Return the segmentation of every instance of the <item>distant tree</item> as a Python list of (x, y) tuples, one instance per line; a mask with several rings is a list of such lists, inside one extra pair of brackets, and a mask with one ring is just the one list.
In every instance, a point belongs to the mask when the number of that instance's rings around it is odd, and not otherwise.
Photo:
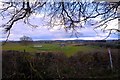
[(33, 41), (31, 37), (25, 36), (24, 36), (20, 38), (21, 44), (26, 45), (32, 44), (32, 40)]

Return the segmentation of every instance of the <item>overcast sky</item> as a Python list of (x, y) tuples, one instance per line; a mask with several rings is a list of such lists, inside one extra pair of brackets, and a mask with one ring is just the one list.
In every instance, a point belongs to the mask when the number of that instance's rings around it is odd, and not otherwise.
[[(108, 34), (109, 33), (103, 33), (100, 29), (96, 30), (97, 32), (97, 33), (92, 29), (94, 28), (89, 25), (86, 25), (86, 28), (84, 28), (80, 30), (77, 31), (81, 34), (78, 34), (78, 39), (76, 36), (72, 36), (71, 38), (71, 34), (73, 33), (69, 32), (67, 32), (63, 29), (65, 28), (61, 28), (60, 30), (60, 26), (57, 26), (51, 29), (50, 29), (46, 26), (42, 25), (42, 20), (38, 20), (37, 18), (33, 19), (30, 21), (34, 23), (35, 22), (40, 26), (36, 28), (33, 28), (27, 25), (22, 22), (21, 21), (15, 24), (11, 30), (11, 33), (9, 37), (9, 40), (19, 40), (23, 35), (31, 37), (34, 40), (72, 40), (76, 39), (89, 40), (100, 40), (105, 38)], [(1, 36), (0, 34), (0, 40), (4, 40), (6, 39), (6, 35), (8, 34), (4, 34), (3, 31), (5, 29), (0, 29), (1, 30), (0, 32)], [(113, 27), (119, 28), (115, 26), (117, 25), (116, 24), (117, 20), (114, 21), (110, 23), (113, 23), (109, 25), (111, 29)], [(116, 35), (112, 35), (107, 39), (116, 39), (119, 37)], [(0, 21), (1, 24), (4, 21)]]
[[(92, 29), (94, 28), (90, 26), (92, 25), (85, 25), (86, 28), (84, 28), (80, 30), (77, 31), (81, 34), (78, 35), (78, 39), (76, 36), (72, 36), (71, 38), (71, 34), (73, 33), (67, 32), (63, 29), (65, 28), (62, 28), (60, 29), (61, 26), (57, 26), (51, 29), (49, 29), (47, 25), (43, 25), (47, 23), (44, 22), (48, 19), (44, 20), (42, 17), (42, 13), (41, 15), (34, 15), (32, 16), (30, 21), (31, 23), (39, 25), (39, 27), (35, 28), (33, 28), (25, 24), (21, 21), (20, 21), (15, 24), (14, 25), (12, 29), (11, 28), (11, 33), (9, 37), (9, 40), (19, 40), (20, 38), (21, 37), (25, 35), (25, 36), (29, 36), (30, 37), (34, 40), (72, 40), (76, 39), (89, 40), (101, 40), (105, 38), (108, 34), (109, 33), (103, 33), (100, 29), (96, 30), (97, 32), (97, 33)], [(108, 23), (108, 27), (110, 28), (114, 28), (113, 27), (118, 29), (118, 21), (117, 19), (113, 21)], [(4, 33), (4, 29), (0, 28), (0, 41), (5, 40), (7, 35), (7, 34)], [(113, 35), (113, 34), (107, 39), (118, 39), (118, 35)], [(4, 24), (5, 20), (4, 22), (0, 16), (0, 24), (1, 26), (3, 22)]]

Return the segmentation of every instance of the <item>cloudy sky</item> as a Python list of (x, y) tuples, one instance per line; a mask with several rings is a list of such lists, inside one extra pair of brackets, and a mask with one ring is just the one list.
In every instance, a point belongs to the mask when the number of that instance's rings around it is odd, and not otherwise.
[[(60, 26), (57, 26), (51, 29), (49, 28), (48, 27), (45, 22), (47, 19), (46, 20), (42, 18), (42, 15), (33, 15), (31, 18), (30, 22), (33, 24), (36, 24), (40, 26), (35, 28), (34, 28), (30, 26), (25, 24), (21, 21), (20, 21), (15, 24), (14, 25), (11, 30), (11, 33), (9, 37), (9, 40), (19, 40), (20, 38), (21, 37), (25, 35), (25, 36), (29, 36), (30, 37), (34, 40), (72, 40), (76, 39), (89, 40), (101, 40), (105, 38), (108, 34), (109, 33), (103, 33), (100, 29), (96, 30), (96, 32), (92, 29), (94, 28), (89, 25), (85, 25), (85, 28), (78, 30), (79, 34), (78, 35), (78, 39), (76, 36), (72, 36), (71, 38), (71, 34), (73, 33), (69, 32), (66, 32), (65, 29)], [(113, 28), (113, 27), (118, 29), (118, 21), (116, 18), (116, 20), (109, 22), (108, 25), (109, 28)], [(6, 39), (7, 34), (4, 33), (4, 29), (2, 28), (0, 28), (0, 41), (2, 41)], [(118, 35), (116, 35), (112, 34), (108, 39), (118, 39)], [(0, 19), (0, 25), (1, 25), (6, 21), (2, 20), (2, 18), (1, 16)]]
[[(19, 40), (23, 35), (31, 37), (34, 40), (72, 40), (76, 39), (89, 40), (100, 40), (105, 38), (108, 34), (109, 33), (103, 33), (100, 29), (96, 30), (96, 32), (92, 29), (94, 28), (88, 25), (85, 26), (87, 27), (77, 31), (81, 34), (78, 34), (78, 39), (76, 36), (72, 36), (71, 38), (71, 34), (73, 33), (69, 32), (67, 32), (63, 29), (65, 28), (61, 28), (60, 30), (60, 26), (57, 26), (51, 29), (50, 30), (47, 26), (43, 25), (42, 24), (42, 19), (38, 19), (40, 20), (37, 19), (41, 17), (37, 16), (36, 16), (37, 18), (31, 20), (32, 23), (38, 23), (36, 24), (40, 26), (36, 28), (34, 28), (29, 26), (25, 24), (21, 21), (17, 22), (13, 27), (11, 30), (11, 33), (9, 37), (9, 40)], [(4, 33), (4, 29), (1, 28), (0, 31), (1, 29), (0, 34), (1, 34), (0, 36), (0, 40), (5, 40), (7, 35), (7, 34)], [(116, 20), (112, 22), (111, 23), (113, 24), (109, 24), (110, 28), (115, 27), (116, 25), (117, 20)], [(112, 35), (107, 39), (116, 39), (119, 37), (116, 35)], [(4, 23), (3, 22), (0, 18), (0, 23)]]

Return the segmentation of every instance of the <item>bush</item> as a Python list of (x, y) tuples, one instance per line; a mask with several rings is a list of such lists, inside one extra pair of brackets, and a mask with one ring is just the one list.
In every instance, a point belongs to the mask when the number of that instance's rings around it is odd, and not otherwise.
[[(42, 53), (35, 53), (35, 55), (32, 55), (29, 53), (14, 51), (3, 51), (3, 57), (2, 64), (3, 62), (3, 67), (2, 72), (3, 70), (3, 76), (2, 74), (3, 80), (9, 79), (7, 80), (32, 80), (30, 79), (40, 80), (45, 79), (43, 80), (50, 79), (72, 79), (77, 78), (75, 79), (86, 78), (90, 78), (88, 77), (95, 78), (93, 77), (101, 78), (99, 77), (108, 78), (114, 78), (115, 75), (117, 79), (118, 75), (119, 76), (118, 74), (120, 69), (119, 70), (120, 61), (119, 63), (115, 61), (117, 61), (120, 60), (120, 56), (118, 55), (116, 51), (113, 51), (112, 53), (114, 68), (112, 72), (109, 68), (109, 61), (108, 54), (104, 52), (100, 52), (96, 51), (95, 52), (87, 53), (79, 52), (73, 56), (69, 57), (67, 57), (62, 53), (52, 52)], [(117, 57), (118, 59), (115, 58)]]

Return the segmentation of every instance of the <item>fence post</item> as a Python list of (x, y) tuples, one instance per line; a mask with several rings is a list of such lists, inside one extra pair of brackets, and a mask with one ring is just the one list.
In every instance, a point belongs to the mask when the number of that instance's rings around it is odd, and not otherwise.
[(25, 48), (24, 50), (24, 54), (26, 52)]
[(113, 69), (113, 65), (111, 52), (109, 47), (108, 49), (109, 56), (110, 64), (111, 69)]

